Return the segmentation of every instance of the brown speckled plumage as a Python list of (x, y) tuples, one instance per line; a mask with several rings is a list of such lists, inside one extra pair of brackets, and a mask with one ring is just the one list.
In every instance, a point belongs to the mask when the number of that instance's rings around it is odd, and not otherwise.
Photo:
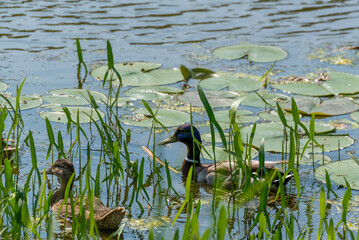
[[(52, 198), (51, 207), (54, 212), (57, 213), (60, 211), (60, 216), (70, 218), (72, 217), (70, 199), (68, 199), (67, 203), (62, 206), (64, 199), (65, 190), (68, 182), (74, 172), (74, 167), (71, 161), (64, 159), (58, 159), (53, 165), (46, 173), (48, 174), (52, 174), (58, 177), (61, 185), (59, 189), (53, 194)], [(118, 207), (114, 209), (110, 209), (103, 204), (100, 199), (94, 197), (93, 202), (94, 218), (98, 229), (117, 229), (125, 215), (125, 208), (121, 207)], [(74, 213), (76, 216), (80, 213), (79, 204), (76, 198), (72, 199), (76, 204), (74, 209)], [(88, 218), (90, 213), (90, 209), (87, 203), (87, 197), (84, 197), (83, 204), (87, 204), (85, 214), (86, 218)], [(71, 187), (72, 189), (72, 182)]]

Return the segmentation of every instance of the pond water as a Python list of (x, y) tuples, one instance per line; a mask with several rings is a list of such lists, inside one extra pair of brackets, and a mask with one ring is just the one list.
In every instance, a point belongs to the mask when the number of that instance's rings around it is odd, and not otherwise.
[[(43, 95), (52, 90), (77, 87), (77, 57), (75, 40), (80, 38), (85, 63), (92, 70), (97, 66), (106, 64), (106, 40), (110, 40), (116, 62), (133, 61), (145, 61), (161, 63), (165, 67), (178, 67), (182, 64), (190, 68), (201, 67), (216, 71), (233, 71), (262, 76), (273, 63), (250, 63), (245, 59), (233, 61), (222, 60), (213, 56), (212, 50), (217, 47), (241, 43), (275, 45), (288, 51), (288, 57), (276, 63), (271, 78), (291, 75), (302, 76), (314, 72), (322, 72), (327, 68), (348, 73), (358, 73), (359, 58), (353, 50), (342, 50), (341, 46), (357, 46), (359, 42), (359, 6), (357, 1), (287, 1), (283, 0), (271, 1), (207, 1), (201, 0), (167, 1), (146, 1), (138, 0), (122, 3), (115, 1), (100, 0), (64, 1), (1, 1), (0, 6), (0, 80), (10, 85), (6, 92), (15, 94), (17, 85), (26, 77), (22, 93)], [(142, 214), (135, 203), (127, 217), (147, 222), (160, 218), (164, 225), (155, 229), (156, 236), (173, 236), (175, 228), (183, 229), (187, 214), (181, 214), (175, 226), (170, 226), (170, 222), (175, 216), (179, 207), (169, 208), (164, 201), (153, 201), (153, 211), (147, 210)], [(42, 107), (23, 111), (25, 121), (24, 136), (31, 130), (35, 140), (39, 166), (50, 166), (51, 160), (46, 160), (48, 141), (45, 122), (38, 113), (44, 110)], [(317, 200), (322, 183), (314, 178), (311, 167), (302, 167), (300, 174), (304, 192), (297, 209), (293, 210), (298, 226), (297, 236), (300, 227), (307, 223), (308, 211), (313, 192)], [(235, 211), (228, 226), (228, 237), (234, 239), (243, 238), (257, 207), (250, 205)], [(129, 148), (133, 161), (147, 156), (140, 148), (145, 145), (150, 134), (150, 129), (124, 125), (125, 129), (131, 129), (132, 137)], [(174, 144), (170, 146), (156, 148), (156, 154), (169, 161), (172, 167), (179, 167), (185, 155), (185, 147), (180, 144)], [(211, 214), (211, 194), (202, 189), (199, 198), (204, 199), (200, 217), (203, 231), (213, 225), (212, 220), (207, 220), (206, 215)], [(147, 239), (148, 229), (137, 228), (133, 222), (128, 221), (124, 229), (123, 239)], [(31, 166), (30, 150), (24, 144), (21, 150), (20, 183), (25, 181)], [(102, 82), (88, 76), (83, 88), (106, 92), (102, 87)], [(150, 196), (155, 195), (152, 186), (152, 163), (145, 161), (146, 179)], [(313, 212), (312, 236), (316, 237), (317, 229), (315, 222), (319, 219), (318, 201), (314, 201)], [(180, 195), (184, 195), (185, 190), (180, 176), (174, 175), (172, 181)], [(333, 204), (326, 210), (336, 223), (340, 220), (341, 213)], [(194, 113), (194, 123), (203, 125), (207, 119), (204, 114)], [(358, 139), (358, 129), (336, 131), (340, 134), (349, 134), (354, 140)], [(345, 151), (355, 152), (357, 142), (339, 153), (342, 159), (350, 158)], [(124, 114), (128, 114), (134, 108), (143, 108), (141, 101), (136, 101), (134, 106), (120, 109)], [(96, 173), (97, 160), (101, 154), (93, 150), (92, 172)], [(337, 120), (350, 119), (348, 114), (321, 120), (326, 122)], [(52, 122), (55, 132), (61, 130), (65, 136), (66, 126)], [(337, 60), (350, 59), (353, 63), (348, 65), (334, 64)], [(359, 214), (353, 210), (349, 215), (352, 222), (357, 222)], [(338, 159), (338, 152), (334, 151), (326, 154), (334, 160)], [(157, 139), (165, 139), (170, 133), (163, 132), (156, 135)], [(277, 158), (278, 154), (266, 153), (266, 159), (272, 160)], [(336, 201), (340, 201), (345, 189), (339, 189)], [(264, 110), (251, 107), (242, 107), (257, 112)], [(69, 137), (64, 137), (64, 144), (69, 147)], [(190, 86), (196, 86), (197, 80), (190, 80)], [(170, 85), (182, 88), (183, 82)], [(208, 127), (201, 127), (200, 132), (208, 132)], [(119, 202), (126, 207), (129, 199)], [(107, 203), (105, 190), (101, 197)], [(276, 214), (275, 206), (270, 208), (271, 213)], [(99, 148), (96, 140), (91, 147)], [(50, 179), (54, 189), (56, 179)], [(165, 189), (168, 185), (164, 182), (161, 187)], [(114, 207), (115, 203), (109, 202), (110, 207)], [(357, 197), (357, 192), (353, 190), (353, 195)], [(88, 129), (88, 125), (84, 124), (83, 128)], [(79, 161), (73, 159), (77, 166)], [(81, 155), (86, 156), (86, 150)], [(164, 170), (161, 175), (166, 176)]]

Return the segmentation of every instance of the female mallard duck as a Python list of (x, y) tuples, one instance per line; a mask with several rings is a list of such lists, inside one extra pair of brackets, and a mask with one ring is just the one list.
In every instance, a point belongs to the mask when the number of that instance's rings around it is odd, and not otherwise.
[[(68, 201), (68, 206), (64, 205), (61, 209), (64, 200), (65, 190), (69, 180), (74, 172), (74, 166), (72, 162), (66, 159), (60, 159), (55, 161), (52, 167), (46, 171), (47, 174), (51, 174), (57, 176), (61, 184), (59, 189), (53, 194), (51, 203), (51, 207), (53, 211), (57, 213), (60, 211), (60, 215), (63, 217), (71, 217), (71, 212), (67, 213), (67, 209), (71, 211), (70, 198)], [(94, 218), (97, 225), (98, 229), (117, 229), (125, 215), (125, 208), (119, 207), (112, 209), (106, 208), (99, 198), (94, 198), (93, 201)], [(78, 215), (80, 211), (78, 203), (75, 207), (75, 215)], [(90, 213), (89, 209), (87, 209), (85, 214), (87, 219)], [(85, 198), (84, 200), (84, 204), (87, 204)], [(72, 188), (72, 182), (71, 184), (70, 191)], [(74, 203), (76, 200), (74, 198)]]
[[(216, 170), (218, 179), (226, 180), (230, 174), (231, 169), (234, 170), (234, 162), (225, 161), (216, 163), (216, 167), (214, 164), (202, 165), (200, 161), (200, 154), (201, 146), (195, 143), (191, 132), (191, 124), (184, 124), (179, 127), (172, 136), (166, 139), (158, 144), (162, 145), (175, 142), (180, 142), (184, 143), (187, 147), (188, 151), (187, 156), (183, 162), (182, 167), (182, 173), (184, 178), (187, 178), (188, 173), (191, 167), (194, 166), (194, 178), (196, 182), (203, 183), (210, 185), (214, 185), (215, 181), (215, 168)], [(265, 162), (264, 166), (267, 171), (275, 169), (275, 165), (281, 163), (286, 163), (286, 161), (275, 161), (271, 162)], [(251, 168), (252, 172), (256, 172), (259, 168), (259, 161), (253, 160), (251, 162)], [(199, 131), (193, 126), (193, 135), (198, 142), (202, 143)], [(284, 185), (288, 182), (292, 176), (292, 174), (288, 174), (284, 180)], [(222, 187), (231, 188), (231, 182), (227, 181)], [(277, 180), (273, 180), (272, 185), (279, 186), (279, 181)]]

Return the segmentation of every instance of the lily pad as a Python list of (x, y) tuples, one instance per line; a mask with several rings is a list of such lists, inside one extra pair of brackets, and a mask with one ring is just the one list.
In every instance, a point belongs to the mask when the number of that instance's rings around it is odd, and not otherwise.
[(314, 84), (315, 83), (302, 83), (304, 82), (299, 83), (279, 84), (273, 84), (272, 86), (277, 89), (287, 92), (297, 94), (311, 96), (326, 96), (344, 94), (354, 94), (359, 92), (359, 75), (352, 74), (339, 72), (327, 72), (328, 79), (322, 81), (318, 81)]
[[(53, 103), (60, 103), (66, 105), (89, 105), (90, 99), (88, 94), (88, 90), (95, 101), (99, 103), (106, 101), (107, 98), (105, 94), (96, 91), (83, 89), (58, 89), (47, 92), (53, 95), (55, 96), (53, 97), (48, 96), (46, 97), (44, 96), (48, 102)], [(75, 100), (73, 101), (80, 103), (82, 102), (82, 104), (75, 104), (67, 103), (65, 99), (65, 101), (60, 97), (65, 97), (63, 98), (69, 97), (73, 99), (69, 101)], [(56, 102), (56, 100), (62, 101), (60, 102)], [(82, 98), (82, 100), (79, 99)]]
[[(259, 120), (259, 117), (253, 115), (251, 116), (249, 115), (254, 113), (253, 112), (246, 110), (237, 110), (236, 115), (236, 122), (240, 124), (245, 123), (251, 123), (256, 121)], [(229, 117), (229, 110), (221, 110), (219, 111), (214, 111), (214, 114), (218, 122), (224, 122), (228, 123), (230, 122)]]
[[(288, 96), (281, 94), (272, 93), (266, 92), (261, 92), (257, 94), (256, 93), (242, 94), (240, 98), (240, 104), (243, 105), (255, 107), (265, 108), (271, 106), (275, 107), (276, 106), (276, 102), (281, 103), (283, 103), (290, 102), (290, 98)], [(264, 98), (266, 102), (263, 101)], [(257, 95), (259, 94), (260, 96)]]
[[(19, 97), (19, 105), (21, 110), (25, 110), (38, 107), (39, 106), (42, 104), (42, 99), (40, 96), (36, 95), (23, 95)], [(5, 105), (9, 110), (12, 110), (10, 105), (2, 98), (0, 98), (0, 106), (2, 109)], [(16, 107), (16, 97), (6, 97), (14, 108)]]
[(352, 174), (359, 172), (359, 165), (352, 159), (347, 159), (349, 160), (344, 160), (331, 162), (328, 164), (320, 166), (321, 167), (316, 168), (315, 173), (315, 177), (319, 180), (325, 182), (326, 182), (326, 177), (325, 179), (326, 174), (325, 169), (328, 173), (331, 181), (337, 184), (337, 185), (341, 185), (346, 186), (345, 179), (348, 181), (352, 189), (359, 190), (359, 175), (357, 174)]
[[(137, 61), (139, 62), (130, 62), (116, 63), (114, 66), (116, 70), (120, 73), (121, 77), (125, 76), (126, 75), (135, 74), (152, 70), (160, 68), (163, 64), (156, 63)], [(106, 65), (99, 67), (91, 71), (91, 76), (98, 80), (103, 80), (108, 67), (109, 66)], [(117, 78), (114, 74), (112, 80), (118, 79)], [(111, 74), (109, 74), (107, 80), (110, 80)]]
[[(340, 115), (350, 113), (355, 111), (359, 109), (358, 105), (352, 102), (352, 100), (348, 98), (337, 98), (329, 99), (321, 101), (317, 98), (295, 97), (296, 104), (301, 114), (305, 114), (310, 115), (312, 114), (324, 116), (329, 116)], [(291, 105), (292, 104), (288, 103), (281, 107), (286, 110), (291, 112)]]
[[(233, 160), (234, 158), (233, 156), (225, 152), (223, 148), (219, 147), (215, 147), (216, 157), (216, 161), (228, 161), (229, 159)], [(212, 146), (208, 145), (206, 146), (202, 146), (204, 147), (206, 151), (202, 150), (201, 153), (203, 154), (203, 158), (208, 159), (213, 159), (205, 152), (207, 151), (213, 158), (214, 154), (213, 156)], [(255, 158), (258, 154), (258, 152), (256, 149), (252, 148), (251, 151), (251, 159)]]
[(304, 165), (313, 165), (313, 159), (315, 165), (320, 165), (329, 163), (331, 161), (330, 157), (326, 156), (322, 154), (312, 154), (314, 155), (305, 154), (302, 159), (299, 160), (299, 164)]
[(259, 45), (255, 45), (253, 44), (249, 45), (243, 44), (235, 45), (217, 48), (212, 52), (215, 56), (222, 59), (231, 60), (239, 59), (247, 55), (248, 61), (259, 62), (270, 62), (277, 61), (283, 59), (288, 55), (286, 51), (281, 48), (273, 46)]
[[(351, 138), (347, 136), (333, 136), (327, 135), (329, 136), (316, 136), (315, 138), (320, 145), (324, 147), (324, 151), (327, 152), (334, 151), (338, 150), (338, 143), (341, 149), (351, 146), (354, 142), (355, 141)], [(289, 142), (288, 140), (287, 145), (288, 146), (283, 146), (283, 137), (277, 137), (275, 138), (271, 138), (265, 139), (264, 143), (265, 149), (266, 151), (275, 152), (282, 152), (282, 149), (286, 149), (289, 151)], [(320, 147), (316, 145), (312, 148), (312, 144), (310, 143), (307, 147), (305, 152), (308, 153), (320, 153), (323, 151)], [(304, 137), (300, 139), (300, 152), (298, 153), (301, 153), (302, 149), (307, 141), (308, 141), (308, 137)]]
[[(79, 122), (82, 123), (87, 123), (93, 120), (88, 116), (91, 116), (95, 121), (99, 120), (99, 118), (97, 114), (93, 108), (85, 107), (67, 107), (70, 113), (72, 120), (76, 121), (77, 117), (77, 112), (79, 112)], [(47, 117), (50, 121), (62, 123), (66, 123), (69, 121), (68, 120), (65, 113), (62, 108), (53, 108), (52, 111), (46, 111), (40, 112), (40, 116), (45, 119)], [(103, 112), (99, 111), (102, 118), (106, 115)]]
[(5, 91), (8, 87), (8, 85), (6, 83), (2, 82), (0, 82), (0, 91)]
[[(205, 91), (205, 94), (209, 103), (210, 103), (211, 107), (227, 107), (232, 105), (232, 104), (235, 100), (234, 98), (239, 95), (234, 93), (225, 91)], [(203, 105), (200, 99), (197, 91), (189, 91), (191, 92), (186, 92), (177, 96), (177, 99), (182, 102), (188, 104), (192, 104), (192, 106), (199, 107), (203, 107)]]
[[(125, 63), (119, 63), (115, 64), (116, 70), (120, 73), (123, 85), (126, 86), (143, 86), (160, 85), (164, 85), (174, 83), (183, 80), (182, 74), (179, 69), (174, 68), (162, 69), (158, 69), (162, 64), (143, 62), (127, 62)], [(92, 71), (91, 74), (93, 77), (99, 80), (103, 80), (105, 73), (107, 69), (107, 66), (102, 66)], [(115, 76), (117, 75), (108, 74), (113, 76), (114, 84), (119, 84), (119, 82)], [(111, 80), (109, 76), (107, 80)]]
[[(167, 109), (159, 109), (157, 112), (156, 118), (165, 126), (167, 127), (178, 126), (190, 121), (190, 115), (187, 113), (175, 110)], [(126, 115), (121, 117), (120, 120), (126, 124), (131, 125), (142, 127), (152, 127), (153, 122), (153, 118), (149, 115), (149, 112), (145, 109), (140, 109), (135, 111), (135, 115)], [(153, 111), (156, 112), (155, 108)]]
[[(259, 112), (258, 115), (261, 118), (268, 121), (279, 122), (281, 122), (281, 120), (278, 114), (278, 112), (274, 111), (262, 111), (264, 112)], [(284, 112), (284, 115), (287, 121), (294, 121), (293, 118), (292, 114), (288, 113), (289, 112)]]
[[(117, 101), (115, 105), (117, 107), (122, 107), (133, 106), (133, 101), (136, 101), (136, 98), (128, 97), (119, 97), (118, 99), (117, 97)], [(112, 98), (111, 100), (111, 104), (116, 100), (115, 98)]]
[(181, 93), (184, 91), (178, 88), (166, 86), (149, 86), (147, 87), (137, 87), (129, 89), (125, 94), (130, 97), (133, 97), (138, 99), (153, 100), (167, 100), (172, 98), (174, 97), (168, 94), (176, 94)]
[(351, 118), (357, 122), (359, 122), (359, 111), (357, 111), (350, 114), (350, 116)]
[[(269, 138), (278, 137), (283, 138), (284, 134), (284, 127), (282, 123), (278, 121), (279, 122), (271, 122), (256, 124), (256, 129), (253, 142), (254, 145), (259, 146), (260, 142), (263, 138), (267, 139)], [(325, 133), (333, 131), (335, 129), (332, 125), (323, 123), (316, 122), (315, 127), (315, 132), (316, 134), (321, 133)], [(253, 126), (251, 125), (249, 126), (245, 126), (241, 128), (240, 127), (241, 135), (243, 140), (248, 139), (252, 131)], [(298, 128), (298, 133), (301, 134), (305, 134), (305, 132), (302, 128)], [(308, 122), (303, 122), (303, 123), (309, 130), (309, 127), (310, 123)], [(289, 126), (294, 126), (294, 122), (287, 122)]]
[(311, 96), (329, 96), (334, 94), (330, 91), (326, 89), (321, 85), (314, 84), (308, 83), (289, 83), (287, 84), (273, 84), (272, 87), (273, 87), (280, 90), (284, 92), (297, 94)]
[(242, 92), (248, 92), (257, 90), (261, 88), (262, 84), (262, 82), (248, 78), (241, 78), (236, 76), (226, 75), (222, 75), (218, 76), (219, 75), (203, 80), (198, 84), (202, 87), (206, 89), (215, 90), (219, 90), (224, 88), (229, 87), (229, 91)]

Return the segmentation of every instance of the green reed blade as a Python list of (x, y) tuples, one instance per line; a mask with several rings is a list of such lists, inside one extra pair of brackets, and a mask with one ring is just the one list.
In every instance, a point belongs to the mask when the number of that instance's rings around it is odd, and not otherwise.
[(224, 206), (222, 206), (220, 210), (220, 212), (218, 221), (217, 230), (217, 234), (216, 239), (219, 240), (223, 240), (225, 239), (225, 235), (227, 226), (227, 214), (226, 210)]
[(109, 40), (107, 40), (107, 55), (108, 67), (109, 69), (113, 69), (114, 67), (114, 60), (113, 55), (112, 48), (111, 44)]
[(276, 104), (278, 115), (282, 123), (285, 127), (289, 127), (287, 123), (287, 121), (285, 117), (284, 113), (281, 107), (278, 103), (277, 101)]
[(222, 142), (224, 148), (227, 149), (227, 144), (224, 133), (222, 129), (216, 120), (212, 109), (201, 86), (197, 86), (197, 88), (201, 101), (205, 108), (210, 121), (210, 122), (214, 124), (221, 138)]

